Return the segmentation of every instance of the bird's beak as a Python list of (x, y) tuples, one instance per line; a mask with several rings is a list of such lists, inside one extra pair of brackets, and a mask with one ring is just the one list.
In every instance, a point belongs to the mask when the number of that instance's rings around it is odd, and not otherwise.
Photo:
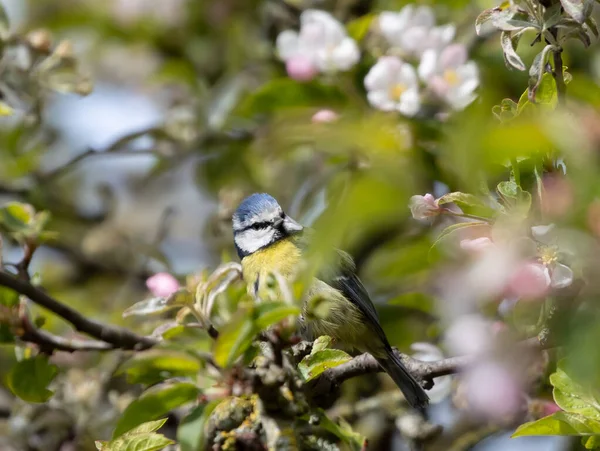
[(283, 229), (289, 234), (291, 234), (299, 232), (303, 230), (303, 226), (298, 223), (290, 217), (286, 215), (283, 221)]

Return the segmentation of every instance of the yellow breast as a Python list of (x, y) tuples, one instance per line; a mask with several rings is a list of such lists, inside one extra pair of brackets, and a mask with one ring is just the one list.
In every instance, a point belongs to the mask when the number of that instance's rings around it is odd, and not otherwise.
[(241, 261), (243, 273), (243, 277), (248, 286), (248, 290), (250, 294), (257, 292), (259, 296), (263, 290), (270, 275), (276, 272), (280, 274), (287, 280), (292, 281), (300, 267), (301, 261), (301, 251), (290, 239), (278, 241), (270, 246), (245, 257)]

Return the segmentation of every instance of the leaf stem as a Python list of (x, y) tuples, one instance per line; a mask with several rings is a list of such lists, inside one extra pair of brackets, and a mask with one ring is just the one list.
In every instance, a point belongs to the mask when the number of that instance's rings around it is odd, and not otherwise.
[(512, 158), (514, 159), (511, 159), (511, 163), (515, 184), (516, 182), (517, 186), (521, 187), (520, 170), (516, 158)]

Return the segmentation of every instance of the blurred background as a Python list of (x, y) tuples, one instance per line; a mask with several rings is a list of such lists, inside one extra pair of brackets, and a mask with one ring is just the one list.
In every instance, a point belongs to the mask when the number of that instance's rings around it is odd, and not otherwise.
[[(587, 50), (578, 42), (568, 46), (563, 60), (574, 80), (568, 85), (579, 116), (552, 122), (529, 121), (506, 132), (490, 111), (505, 97), (518, 101), (527, 86), (527, 73), (506, 69), (497, 33), (478, 38), (473, 27), (479, 12), (496, 4), (487, 0), (458, 0), (417, 2), (433, 7), (438, 24), (456, 24), (456, 41), (464, 45), (479, 68), (479, 97), (465, 110), (453, 112), (428, 111), (410, 118), (378, 111), (368, 105), (363, 79), (382, 51), (382, 44), (369, 31), (370, 21), (379, 11), (398, 11), (409, 2), (377, 0), (60, 0), (1, 0), (9, 20), (1, 32), (19, 37), (6, 42), (1, 63), (0, 90), (9, 112), (0, 118), (0, 203), (17, 200), (52, 213), (48, 228), (59, 234), (35, 252), (31, 267), (52, 295), (90, 317), (148, 332), (148, 324), (121, 316), (125, 308), (149, 295), (145, 281), (156, 272), (168, 272), (181, 280), (236, 259), (229, 218), (241, 199), (254, 191), (268, 192), (277, 198), (289, 215), (320, 230), (322, 240), (348, 250), (356, 260), (359, 274), (376, 302), (390, 342), (404, 352), (431, 354), (431, 348), (410, 345), (421, 341), (440, 346), (438, 358), (453, 353), (443, 342), (444, 331), (453, 325), (463, 343), (485, 341), (491, 324), (503, 328), (509, 321), (496, 311), (498, 302), (478, 307), (490, 323), (458, 322), (459, 313), (471, 313), (473, 309), (455, 304), (464, 266), (457, 262), (456, 247), (429, 250), (448, 220), (415, 221), (408, 206), (412, 195), (477, 190), (482, 182), (492, 187), (509, 175), (503, 160), (518, 157), (526, 184), (534, 180), (529, 158), (543, 147), (552, 147), (566, 156), (545, 161), (547, 174), (563, 174), (565, 166), (577, 174), (576, 180), (558, 188), (554, 196), (567, 206), (548, 211), (546, 219), (579, 232), (568, 239), (586, 250), (586, 265), (595, 260), (597, 230), (589, 225), (588, 207), (599, 192), (595, 152), (598, 145), (600, 54), (595, 43)], [(123, 357), (115, 354), (56, 353), (52, 358), (63, 369), (56, 383), (58, 395), (46, 404), (28, 405), (0, 386), (0, 450), (94, 450), (93, 439), (108, 439), (120, 411), (139, 392), (110, 376)], [(353, 34), (364, 55), (357, 68), (304, 83), (288, 77), (285, 64), (277, 57), (275, 40), (281, 31), (298, 28), (300, 11), (310, 8), (329, 10), (342, 22), (354, 24)], [(552, 437), (509, 438), (516, 425), (535, 417), (530, 407), (498, 405), (498, 411), (508, 414), (508, 421), (480, 421), (461, 408), (460, 382), (453, 378), (430, 410), (430, 422), (444, 426), (444, 433), (426, 450), (580, 450), (580, 439)], [(353, 426), (371, 438), (373, 449), (409, 450), (390, 418), (376, 408), (354, 417)], [(536, 409), (553, 409), (548, 358), (533, 373), (527, 398), (537, 400)], [(369, 376), (348, 382), (344, 399), (353, 402), (381, 389)], [(501, 391), (510, 381), (500, 378), (484, 386), (483, 402), (500, 404), (511, 397)], [(70, 60), (46, 78), (34, 69), (41, 59), (57, 54)], [(1, 346), (0, 380), (15, 360), (14, 346)], [(4, 262), (16, 262), (23, 256), (19, 245), (6, 241), (2, 250)], [(74, 334), (59, 319), (45, 315), (45, 327), (63, 335)], [(523, 44), (518, 51), (528, 66), (540, 48)], [(313, 115), (323, 109), (335, 111), (336, 121), (321, 124)], [(593, 344), (599, 330), (578, 336), (579, 343)], [(587, 370), (600, 368), (597, 355)], [(529, 226), (543, 223), (532, 213)]]

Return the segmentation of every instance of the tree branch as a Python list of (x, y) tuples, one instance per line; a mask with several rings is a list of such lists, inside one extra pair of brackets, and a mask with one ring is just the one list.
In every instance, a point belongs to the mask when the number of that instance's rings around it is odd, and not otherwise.
[[(73, 325), (76, 330), (84, 333), (110, 344), (112, 348), (143, 350), (151, 347), (158, 343), (158, 340), (142, 336), (123, 328), (98, 322), (87, 318), (75, 310), (61, 303), (28, 282), (20, 280), (11, 274), (4, 272), (0, 272), (0, 285), (11, 289), (25, 296), (35, 303), (53, 312)], [(41, 333), (41, 335), (33, 338), (51, 340), (56, 344), (65, 345), (67, 343), (47, 334)], [(86, 343), (90, 346), (99, 346), (95, 344)]]
[[(477, 361), (480, 356), (472, 355), (452, 357), (436, 361), (421, 361), (395, 351), (409, 371), (416, 379), (431, 385), (434, 378), (457, 373)], [(375, 358), (368, 353), (364, 353), (341, 365), (328, 369), (321, 374), (318, 387), (319, 391), (329, 391), (347, 380), (361, 375), (380, 372), (384, 371)], [(519, 349), (544, 349), (552, 346), (548, 343), (541, 343), (537, 336), (518, 343)]]

